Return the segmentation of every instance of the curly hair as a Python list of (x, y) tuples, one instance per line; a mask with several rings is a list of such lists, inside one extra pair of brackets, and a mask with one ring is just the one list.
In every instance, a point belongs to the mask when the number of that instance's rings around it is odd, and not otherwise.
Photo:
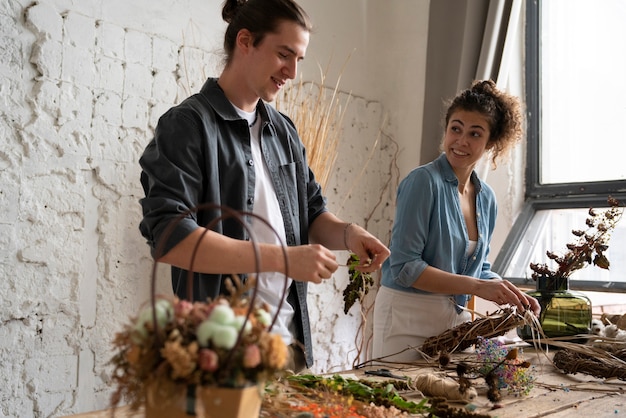
[(497, 160), (506, 157), (515, 144), (521, 140), (524, 134), (522, 106), (518, 97), (509, 94), (497, 88), (495, 82), (491, 80), (479, 80), (473, 82), (470, 88), (462, 91), (454, 98), (449, 101), (448, 108), (445, 117), (445, 127), (447, 127), (452, 114), (458, 111), (467, 111), (478, 112), (485, 116), (488, 122), (490, 130), (490, 136), (488, 144), (491, 148), (491, 159), (493, 167), (497, 167)]

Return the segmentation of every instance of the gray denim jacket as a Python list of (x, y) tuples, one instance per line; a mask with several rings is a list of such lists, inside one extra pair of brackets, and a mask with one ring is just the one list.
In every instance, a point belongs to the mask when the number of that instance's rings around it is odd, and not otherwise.
[[(200, 225), (205, 226), (221, 215), (215, 210), (188, 211), (208, 203), (227, 207), (234, 210), (252, 212), (254, 203), (255, 174), (247, 122), (239, 116), (217, 83), (217, 79), (209, 78), (198, 94), (193, 95), (168, 111), (159, 120), (153, 140), (149, 143), (139, 161), (142, 168), (141, 182), (146, 196), (140, 202), (144, 214), (139, 228), (151, 247), (153, 256), (163, 255)], [(257, 110), (262, 120), (262, 152), (270, 173), (284, 220), (287, 245), (308, 244), (308, 226), (322, 213), (326, 211), (326, 202), (321, 189), (307, 163), (305, 149), (291, 120), (259, 99)], [(172, 283), (175, 293), (182, 298), (204, 301), (224, 292), (223, 281), (228, 276), (193, 273), (193, 295), (188, 295), (189, 272), (172, 266)], [(307, 302), (307, 283), (293, 281), (287, 301), (295, 307), (296, 339), (305, 345), (307, 357), (307, 367), (311, 367), (313, 360)], [(245, 226), (231, 218), (217, 222), (212, 229), (227, 236), (239, 239), (249, 239)], [(211, 257), (211, 254), (198, 254), (199, 257)]]

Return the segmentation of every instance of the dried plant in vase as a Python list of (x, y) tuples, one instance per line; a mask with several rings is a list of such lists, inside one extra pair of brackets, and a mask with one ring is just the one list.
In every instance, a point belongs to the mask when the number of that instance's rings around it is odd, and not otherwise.
[(536, 326), (526, 325), (518, 329), (519, 336), (525, 340), (535, 340), (566, 337), (578, 342), (586, 342), (586, 338), (580, 338), (579, 334), (589, 334), (591, 329), (592, 311), (591, 300), (584, 294), (569, 290), (569, 278), (576, 271), (591, 265), (604, 269), (609, 269), (610, 264), (606, 254), (610, 237), (622, 215), (623, 209), (615, 198), (609, 196), (607, 200), (609, 208), (601, 211), (590, 207), (586, 221), (587, 230), (573, 230), (572, 233), (576, 238), (575, 242), (567, 244), (567, 250), (562, 256), (552, 251), (546, 251), (547, 257), (556, 265), (552, 268), (546, 263), (530, 263), (533, 278), (536, 282), (536, 290), (527, 293), (537, 299), (542, 307)]
[(533, 272), (532, 277), (535, 281), (540, 280), (546, 280), (546, 286), (551, 288), (555, 286), (557, 281), (569, 278), (572, 273), (589, 265), (594, 265), (603, 269), (609, 269), (610, 263), (605, 253), (608, 249), (608, 243), (612, 232), (621, 218), (624, 209), (615, 198), (609, 197), (607, 201), (609, 206), (608, 210), (602, 211), (593, 208), (589, 208), (589, 216), (586, 221), (587, 230), (573, 230), (572, 233), (577, 241), (566, 245), (568, 250), (565, 254), (560, 255), (552, 251), (546, 251), (547, 257), (556, 263), (556, 268), (551, 268), (545, 263), (531, 263), (530, 267)]

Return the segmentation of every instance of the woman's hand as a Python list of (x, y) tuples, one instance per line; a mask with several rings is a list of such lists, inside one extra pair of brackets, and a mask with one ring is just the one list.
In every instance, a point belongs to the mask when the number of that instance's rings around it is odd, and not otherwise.
[(530, 309), (535, 315), (539, 315), (541, 308), (538, 301), (534, 297), (527, 295), (510, 282), (506, 280), (497, 279), (491, 280), (481, 280), (477, 290), (476, 295), (484, 299), (489, 300), (499, 305), (507, 305), (516, 306), (519, 312), (524, 312)]

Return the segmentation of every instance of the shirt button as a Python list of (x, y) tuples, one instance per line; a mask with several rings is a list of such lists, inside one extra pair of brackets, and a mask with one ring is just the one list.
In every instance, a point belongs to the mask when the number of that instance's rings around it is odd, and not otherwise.
[(476, 256), (474, 256), (473, 258), (474, 262), (476, 260)]
[(247, 201), (248, 204), (251, 205), (254, 203), (254, 199), (252, 198), (248, 198)]
[(253, 166), (254, 164), (254, 162), (251, 158), (249, 161), (248, 159), (248, 164), (249, 166)]

